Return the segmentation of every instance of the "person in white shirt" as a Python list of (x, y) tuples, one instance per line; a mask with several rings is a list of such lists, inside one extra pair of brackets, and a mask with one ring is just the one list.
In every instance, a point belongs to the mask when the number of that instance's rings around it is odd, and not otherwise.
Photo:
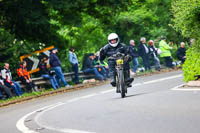
[(6, 86), (10, 88), (13, 88), (14, 89), (17, 96), (21, 96), (23, 94), (20, 86), (19, 83), (18, 83), (13, 80), (12, 81), (12, 77), (11, 72), (9, 68), (9, 64), (8, 63), (4, 63), (4, 69), (1, 70), (2, 77)]

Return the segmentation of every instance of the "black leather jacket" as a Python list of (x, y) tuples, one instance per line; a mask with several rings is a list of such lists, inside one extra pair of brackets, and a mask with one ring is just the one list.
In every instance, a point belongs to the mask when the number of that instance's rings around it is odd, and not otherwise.
[(117, 52), (124, 53), (126, 56), (128, 54), (126, 45), (122, 43), (119, 43), (117, 47), (113, 47), (108, 44), (103, 47), (100, 51), (100, 58), (99, 56), (100, 61), (102, 61), (107, 57), (109, 57), (113, 55), (114, 54), (119, 53)]

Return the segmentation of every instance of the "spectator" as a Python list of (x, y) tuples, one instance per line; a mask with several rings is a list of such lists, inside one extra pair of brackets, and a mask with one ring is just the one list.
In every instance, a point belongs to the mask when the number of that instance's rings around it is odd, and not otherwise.
[(87, 74), (87, 73), (90, 74), (90, 73), (95, 74), (95, 77), (100, 80), (105, 80), (105, 77), (101, 74), (99, 72), (97, 68), (93, 66), (93, 63), (94, 55), (92, 52), (91, 54), (85, 55), (84, 59), (83, 60), (83, 67), (82, 68), (83, 72)]
[(150, 52), (147, 46), (146, 45), (146, 39), (147, 38), (143, 37), (139, 40), (141, 41), (138, 47), (138, 53), (142, 58), (145, 69), (146, 70), (151, 70), (151, 69), (149, 61), (149, 56)]
[[(108, 78), (108, 72), (104, 66), (106, 65), (106, 63), (102, 61), (100, 63), (99, 56), (98, 57), (96, 52), (94, 55), (94, 58), (92, 59), (93, 63), (93, 66), (96, 67), (100, 74), (101, 74), (106, 78)], [(104, 65), (101, 65), (102, 64)]]
[(186, 53), (185, 44), (186, 43), (182, 42), (180, 43), (180, 47), (177, 51), (177, 57), (180, 61), (181, 59), (182, 64), (185, 62), (186, 58)]
[(75, 53), (75, 50), (72, 46), (69, 50), (69, 60), (72, 66), (72, 68), (74, 72), (75, 76), (75, 79), (74, 80), (75, 84), (79, 84), (79, 74), (78, 61), (77, 57)]
[(11, 72), (9, 68), (9, 64), (8, 63), (4, 63), (4, 69), (1, 70), (2, 77), (4, 81), (4, 83), (7, 87), (12, 88), (14, 89), (17, 96), (21, 96), (23, 94), (20, 86), (19, 83), (18, 83), (13, 80), (12, 81), (12, 77)]
[(161, 40), (159, 43), (160, 50), (162, 51), (160, 55), (160, 57), (165, 59), (166, 66), (170, 68), (174, 68), (173, 64), (172, 63), (173, 61), (170, 50), (173, 48), (169, 46), (166, 42), (166, 38), (167, 37), (163, 36), (162, 35)]
[[(7, 98), (9, 98), (13, 96), (12, 91), (11, 93), (11, 88), (9, 88), (6, 86), (5, 85), (3, 80), (1, 79), (0, 80), (0, 98), (5, 99), (7, 95)], [(5, 97), (3, 94), (4, 92), (6, 95)], [(0, 72), (0, 77), (1, 77), (1, 73)]]
[(68, 84), (64, 77), (61, 66), (61, 63), (57, 55), (56, 57), (56, 55), (58, 52), (57, 48), (53, 48), (50, 54), (50, 66), (52, 67), (56, 74), (56, 79), (59, 86), (60, 86), (60, 80), (59, 82), (60, 78), (63, 83), (65, 87), (70, 87), (70, 85), (68, 85)]
[(17, 70), (17, 73), (21, 82), (25, 85), (26, 85), (26, 89), (29, 91), (38, 91), (38, 90), (31, 78), (29, 72), (27, 70), (27, 66), (26, 68), (27, 64), (26, 61), (22, 61), (20, 64), (20, 66)]
[(134, 72), (130, 71), (132, 75), (133, 74), (134, 76), (134, 73), (135, 75), (138, 67), (139, 62), (138, 64), (138, 55), (139, 57), (137, 50), (136, 51), (135, 41), (134, 40), (130, 40), (130, 45), (128, 47), (129, 56), (130, 54), (133, 60), (133, 69), (132, 69), (133, 71)]
[(39, 66), (41, 77), (43, 77), (45, 79), (49, 79), (52, 86), (55, 91), (57, 87), (58, 89), (60, 87), (57, 83), (57, 82), (55, 78), (54, 72), (48, 70), (47, 65), (48, 60), (45, 56), (41, 61), (41, 64), (40, 62)]
[(149, 40), (148, 45), (149, 43), (149, 47), (148, 47), (150, 51), (150, 56), (153, 60), (155, 64), (155, 69), (159, 71), (160, 71), (160, 61), (158, 57), (157, 56), (157, 52), (158, 48), (155, 48), (154, 41), (153, 40)]

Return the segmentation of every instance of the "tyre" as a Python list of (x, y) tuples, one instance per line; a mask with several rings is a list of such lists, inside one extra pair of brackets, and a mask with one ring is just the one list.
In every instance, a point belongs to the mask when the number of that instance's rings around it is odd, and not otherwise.
[(120, 89), (121, 93), (121, 97), (124, 98), (125, 96), (126, 90), (125, 86), (126, 87), (125, 85), (124, 76), (123, 70), (120, 70), (119, 73)]
[(118, 90), (121, 91), (120, 86), (119, 74), (117, 74), (116, 77), (116, 85), (117, 93), (119, 93)]

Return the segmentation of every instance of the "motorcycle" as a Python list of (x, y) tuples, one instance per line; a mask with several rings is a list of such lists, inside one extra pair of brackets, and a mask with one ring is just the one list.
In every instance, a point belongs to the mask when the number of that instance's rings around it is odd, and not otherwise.
[(128, 59), (126, 58), (130, 58), (128, 56), (124, 56), (126, 55), (122, 53), (119, 53), (115, 54), (112, 56), (108, 58), (110, 59), (115, 60), (116, 64), (115, 66), (116, 72), (115, 76), (116, 80), (116, 86), (117, 92), (120, 92), (121, 93), (121, 97), (124, 98), (126, 95), (128, 86), (127, 85), (125, 82), (125, 78), (124, 71), (125, 71), (123, 65), (124, 65), (124, 61)]

